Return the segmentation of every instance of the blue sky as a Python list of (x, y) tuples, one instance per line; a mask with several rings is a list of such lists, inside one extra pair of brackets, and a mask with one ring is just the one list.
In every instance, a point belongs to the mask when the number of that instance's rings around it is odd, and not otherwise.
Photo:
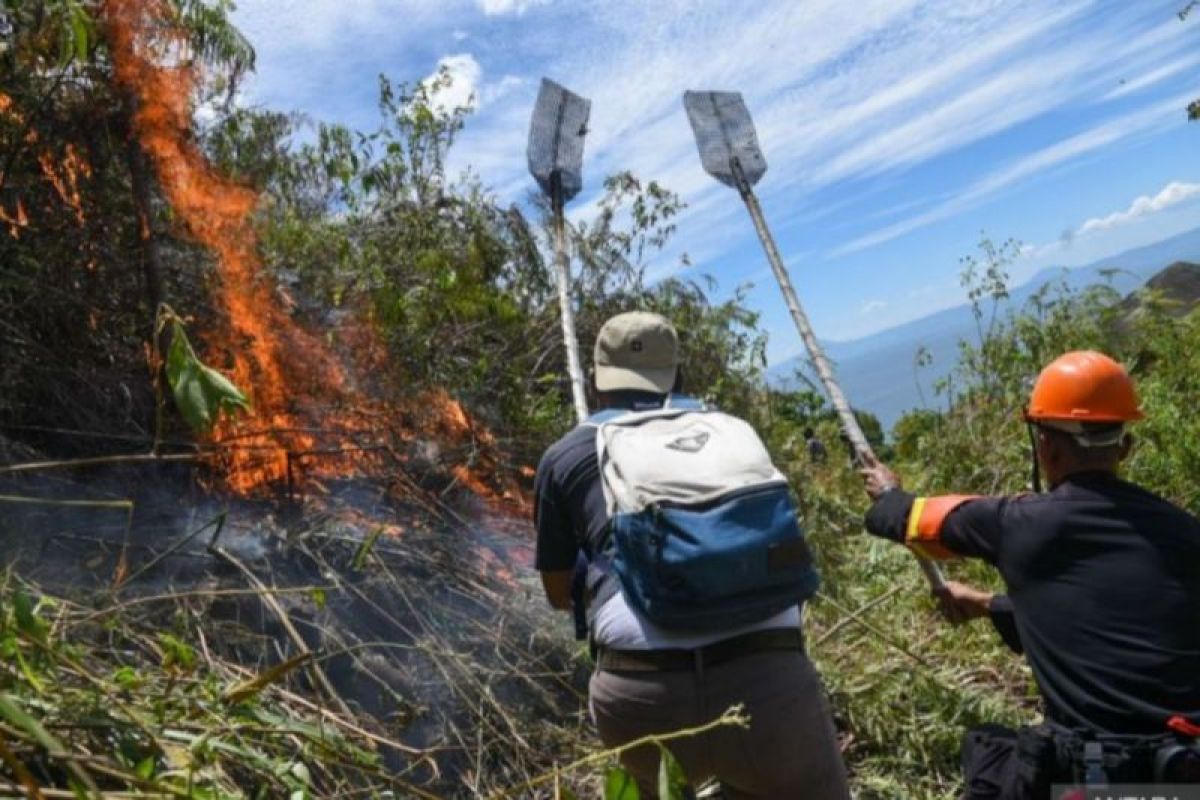
[[(817, 335), (827, 339), (852, 339), (963, 301), (958, 259), (973, 252), (982, 230), (997, 241), (1014, 236), (1025, 248), (1011, 272), (1018, 282), (1046, 266), (1083, 264), (1200, 225), (1200, 123), (1187, 123), (1184, 107), (1200, 95), (1200, 13), (1183, 22), (1176, 15), (1185, 0), (758, 0), (740, 3), (612, 0), (241, 0), (234, 18), (259, 51), (259, 69), (244, 88), (247, 101), (361, 127), (375, 126), (377, 75), (420, 81), (444, 64), (457, 79), (447, 102), (473, 102), (475, 108), (451, 160), (458, 170), (470, 165), (503, 200), (520, 200), (534, 185), (525, 167), (525, 139), (539, 79), (547, 75), (593, 101), (585, 152), (585, 188), (568, 212), (587, 217), (604, 175), (626, 168), (677, 191), (689, 205), (669, 250), (650, 265), (651, 277), (708, 273), (719, 280), (719, 296), (752, 281), (749, 303), (763, 314), (773, 364), (801, 349), (738, 195), (702, 172), (680, 97), (685, 89), (741, 90), (754, 118), (769, 169), (756, 189)], [(694, 266), (678, 265), (684, 251)]]

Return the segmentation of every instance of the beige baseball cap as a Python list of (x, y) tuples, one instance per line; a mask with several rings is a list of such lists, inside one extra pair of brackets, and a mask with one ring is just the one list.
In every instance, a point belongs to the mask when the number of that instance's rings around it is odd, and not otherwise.
[(597, 337), (594, 350), (595, 380), (597, 391), (633, 390), (667, 394), (673, 389), (678, 366), (678, 338), (674, 326), (661, 315), (649, 312), (634, 311), (620, 314), (609, 319), (602, 327)]

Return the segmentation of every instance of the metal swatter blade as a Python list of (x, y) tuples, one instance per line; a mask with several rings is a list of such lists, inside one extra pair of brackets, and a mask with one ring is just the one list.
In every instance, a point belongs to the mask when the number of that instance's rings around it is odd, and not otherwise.
[(733, 165), (736, 158), (749, 185), (754, 185), (766, 171), (767, 166), (759, 145), (752, 120), (740, 92), (688, 91), (684, 93), (684, 103), (705, 171), (727, 185), (737, 188)]
[(582, 171), (583, 147), (590, 111), (590, 101), (571, 92), (553, 81), (543, 78), (532, 116), (527, 153), (529, 169), (541, 189), (548, 195), (554, 195), (554, 174), (557, 173), (563, 203), (575, 196), (582, 189)]

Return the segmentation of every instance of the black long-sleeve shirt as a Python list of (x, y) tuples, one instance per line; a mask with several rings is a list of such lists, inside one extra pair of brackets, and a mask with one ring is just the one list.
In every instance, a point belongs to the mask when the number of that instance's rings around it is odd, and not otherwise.
[(883, 494), (867, 513), (867, 530), (884, 538), (940, 548), (945, 554), (980, 558), (997, 567), (1007, 585), (1015, 628), (1045, 700), (1047, 716), (1063, 725), (1121, 734), (1162, 733), (1167, 719), (1177, 713), (1200, 723), (1200, 520), (1147, 491), (1105, 472), (1075, 474), (1046, 494), (947, 500), (925, 499), (897, 490)]

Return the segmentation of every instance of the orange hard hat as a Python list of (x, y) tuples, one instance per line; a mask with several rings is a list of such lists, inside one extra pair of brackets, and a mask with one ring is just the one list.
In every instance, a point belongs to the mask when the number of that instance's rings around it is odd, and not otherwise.
[(1044, 368), (1035, 383), (1025, 415), (1026, 419), (1031, 421), (1048, 420), (1112, 423), (1143, 419), (1131, 378), (1122, 366), (1107, 355), (1094, 351), (1074, 351), (1062, 355)]

